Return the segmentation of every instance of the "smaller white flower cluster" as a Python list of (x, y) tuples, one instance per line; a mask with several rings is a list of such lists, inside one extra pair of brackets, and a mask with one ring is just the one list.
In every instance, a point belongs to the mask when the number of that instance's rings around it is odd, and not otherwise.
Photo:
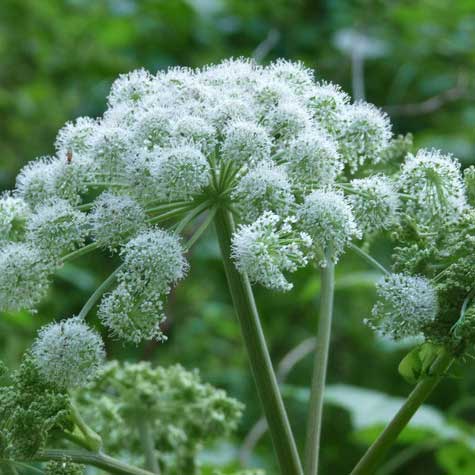
[(38, 207), (35, 212), (30, 218), (27, 225), (27, 233), (26, 237), (29, 242), (35, 243), (45, 254), (58, 259), (64, 254), (72, 251), (78, 247), (84, 244), (84, 240), (87, 233), (87, 218), (85, 214), (77, 210), (68, 202), (64, 200), (58, 199), (53, 202), (44, 204)]
[(260, 283), (266, 287), (277, 290), (290, 290), (293, 286), (285, 277), (283, 272), (294, 272), (300, 267), (305, 266), (308, 262), (308, 250), (312, 243), (311, 238), (304, 232), (299, 233), (294, 230), (295, 218), (290, 217), (283, 219), (271, 212), (266, 212), (250, 225), (242, 225), (234, 235), (232, 243), (232, 255), (239, 271), (247, 273), (251, 281)]
[(359, 228), (366, 234), (389, 229), (397, 223), (399, 218), (398, 214), (400, 206), (400, 200), (394, 184), (389, 178), (381, 175), (375, 175), (370, 177), (361, 179), (355, 179), (351, 181), (351, 186), (354, 192), (348, 197)]
[(329, 134), (322, 130), (312, 130), (311, 129), (303, 132), (288, 142), (288, 143), (282, 151), (288, 172), (292, 179), (293, 184), (296, 189), (303, 192), (331, 185), (334, 183), (343, 170), (343, 163), (340, 158), (336, 143)]
[(444, 154), (437, 150), (420, 149), (416, 155), (409, 154), (402, 167), (399, 179), (399, 186), (401, 191), (409, 196), (406, 201), (406, 212), (413, 216), (415, 220), (430, 223), (434, 220), (456, 220), (463, 212), (467, 205), (465, 191), (460, 162), (456, 160), (450, 155)]
[(348, 244), (350, 243), (353, 238), (357, 238), (361, 236), (350, 206), (347, 200), (342, 193), (335, 191), (316, 190), (305, 197), (304, 201), (299, 207), (297, 211), (297, 215), (299, 226), (309, 234), (313, 242), (313, 250), (321, 266), (325, 266), (328, 259), (336, 263)]
[(0, 198), (0, 245), (5, 242), (21, 240), (24, 236), (26, 225), (31, 213), (30, 207), (28, 205), (23, 199), (10, 193), (4, 193)]
[(377, 285), (377, 292), (378, 300), (373, 308), (371, 317), (366, 323), (372, 328), (385, 335), (398, 339), (410, 336), (418, 336), (423, 332), (425, 327), (436, 320), (438, 309), (437, 292), (427, 279), (423, 277), (400, 274), (391, 274)]
[(133, 236), (145, 228), (146, 218), (145, 212), (138, 202), (128, 195), (119, 195), (109, 192), (103, 192), (95, 201), (89, 217), (91, 228), (91, 232), (95, 242), (101, 246), (107, 248), (113, 252), (123, 245)]
[(31, 350), (32, 355), (39, 372), (46, 381), (62, 389), (66, 389), (84, 386), (94, 378), (105, 359), (105, 352), (102, 340), (98, 333), (93, 330), (79, 317), (73, 317), (57, 323), (54, 322), (41, 328)]
[(153, 228), (139, 234), (129, 242), (122, 250), (123, 265), (117, 277), (119, 284), (113, 291), (105, 296), (100, 305), (98, 313), (101, 322), (117, 337), (135, 343), (148, 339), (164, 340), (164, 336), (159, 326), (165, 318), (164, 311), (164, 298), (170, 291), (172, 286), (185, 277), (189, 265), (183, 255), (184, 250), (177, 236), (173, 234), (158, 228)]
[(236, 202), (236, 206), (242, 219), (249, 222), (256, 220), (264, 211), (271, 211), (283, 216), (288, 215), (291, 211), (295, 200), (287, 173), (282, 166), (277, 166), (269, 162), (263, 162), (248, 172), (239, 182), (231, 195), (232, 199)]
[(87, 184), (91, 171), (91, 162), (90, 160), (75, 156), (69, 163), (65, 152), (63, 156), (53, 157), (43, 157), (29, 163), (22, 169), (17, 177), (16, 186), (16, 194), (31, 206), (33, 209), (45, 203), (57, 198), (64, 199), (73, 204), (81, 203), (82, 195), (87, 189)]
[(41, 250), (29, 244), (23, 243), (9, 243), (0, 248), (0, 310), (5, 311), (16, 311), (27, 309), (34, 312), (35, 308), (47, 293), (49, 286), (49, 277), (56, 269), (55, 264), (50, 260), (46, 258)]
[(356, 103), (346, 108), (339, 137), (341, 145), (340, 150), (341, 156), (352, 172), (356, 171), (367, 162), (375, 164), (381, 161), (381, 155), (384, 149), (388, 147), (392, 135), (389, 117), (381, 112), (382, 111), (371, 104), (365, 103)]

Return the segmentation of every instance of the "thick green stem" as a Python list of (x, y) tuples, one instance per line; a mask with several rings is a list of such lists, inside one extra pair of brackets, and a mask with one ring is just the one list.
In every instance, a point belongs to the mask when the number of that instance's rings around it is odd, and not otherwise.
[(320, 312), (315, 352), (315, 356), (311, 390), (304, 463), (305, 475), (317, 475), (319, 458), (322, 419), (324, 396), (328, 357), (330, 343), (334, 293), (334, 265), (328, 258), (326, 266), (321, 268), (321, 279)]
[(146, 464), (146, 468), (152, 472), (159, 475), (160, 473), (160, 468), (157, 457), (155, 451), (155, 446), (153, 437), (149, 421), (146, 416), (140, 415), (137, 420), (137, 424), (142, 447), (144, 451)]
[(44, 450), (36, 454), (33, 459), (37, 461), (63, 461), (65, 457), (66, 457), (75, 463), (89, 465), (102, 469), (110, 473), (120, 475), (153, 475), (152, 472), (135, 467), (122, 462), (104, 454), (80, 450)]
[(432, 376), (428, 376), (418, 383), (396, 415), (368, 450), (353, 470), (350, 475), (370, 475), (374, 473), (378, 465), (388, 450), (396, 441), (401, 432), (407, 425), (420, 406), (422, 405), (441, 380), (448, 369), (454, 361), (453, 357), (449, 353), (444, 350), (437, 359), (431, 369)]
[(272, 440), (282, 475), (302, 475), (302, 470), (296, 446), (271, 362), (249, 280), (246, 275), (240, 274), (236, 269), (230, 255), (231, 238), (234, 228), (234, 222), (231, 214), (228, 210), (220, 209), (215, 215), (215, 225), (224, 264), (227, 280), (249, 359), (252, 371), (264, 412), (267, 419)]

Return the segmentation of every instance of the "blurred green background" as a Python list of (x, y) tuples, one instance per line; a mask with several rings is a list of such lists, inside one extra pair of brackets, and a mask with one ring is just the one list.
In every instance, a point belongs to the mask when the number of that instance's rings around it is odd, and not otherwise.
[[(475, 1), (411, 0), (404, 1), (332, 0), (1, 0), (0, 11), (0, 189), (13, 188), (16, 172), (30, 159), (52, 153), (56, 132), (66, 121), (82, 115), (98, 116), (104, 111), (108, 89), (118, 74), (142, 67), (154, 71), (173, 65), (199, 66), (233, 56), (251, 56), (264, 63), (279, 57), (300, 60), (316, 70), (317, 77), (337, 82), (356, 98), (365, 98), (388, 111), (397, 133), (413, 132), (416, 146), (434, 146), (458, 156), (465, 166), (475, 162), (474, 145), (475, 102), (473, 69), (475, 65)], [(397, 364), (411, 345), (394, 345), (377, 338), (362, 322), (372, 307), (376, 274), (355, 256), (348, 253), (338, 266), (335, 320), (329, 371), (329, 403), (326, 409), (322, 454), (322, 473), (347, 473), (384, 421), (396, 410), (399, 402), (390, 398), (404, 396), (412, 389), (397, 373)], [(132, 360), (145, 359), (166, 365), (173, 362), (200, 369), (205, 380), (222, 387), (247, 404), (244, 419), (234, 439), (209, 449), (205, 458), (216, 463), (235, 464), (238, 457), (252, 465), (266, 467), (273, 473), (269, 439), (265, 435), (252, 451), (240, 445), (261, 414), (224, 281), (224, 277), (212, 230), (191, 254), (192, 273), (169, 300), (168, 343), (131, 347), (106, 339), (109, 357)], [(475, 471), (475, 368), (470, 359), (457, 367), (430, 400), (431, 405), (404, 434), (399, 445), (390, 454), (387, 465), (379, 474), (473, 475)], [(303, 356), (288, 374), (283, 390), (297, 436), (302, 442), (311, 362), (308, 353), (318, 320), (319, 281), (317, 271), (309, 269), (296, 275), (294, 291), (283, 295), (256, 288), (256, 295), (275, 365), (297, 346), (292, 356)], [(2, 314), (0, 320), (0, 358), (14, 366), (40, 326), (49, 320), (75, 314), (95, 287), (115, 265), (107, 255), (87, 258), (63, 267), (38, 314)], [(391, 251), (383, 240), (373, 243), (371, 251), (389, 265)]]

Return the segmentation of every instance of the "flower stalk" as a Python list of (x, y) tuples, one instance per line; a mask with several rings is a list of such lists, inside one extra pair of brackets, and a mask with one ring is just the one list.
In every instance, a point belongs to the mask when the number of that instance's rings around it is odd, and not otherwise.
[(229, 288), (240, 325), (250, 364), (261, 402), (268, 424), (274, 448), (282, 475), (302, 475), (302, 469), (293, 435), (279, 389), (263, 333), (249, 280), (246, 275), (240, 274), (235, 267), (230, 255), (231, 238), (234, 228), (234, 223), (231, 213), (224, 209), (218, 209), (215, 218), (215, 225)]
[(334, 289), (334, 264), (327, 256), (326, 265), (321, 268), (321, 281), (320, 314), (316, 343), (314, 367), (312, 380), (305, 452), (304, 471), (305, 475), (317, 475), (318, 471), (321, 431), (325, 385), (329, 350), (331, 334), (331, 327), (333, 311)]

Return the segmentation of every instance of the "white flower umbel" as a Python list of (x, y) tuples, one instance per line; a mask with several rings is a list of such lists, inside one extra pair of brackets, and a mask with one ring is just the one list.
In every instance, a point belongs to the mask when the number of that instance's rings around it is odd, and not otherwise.
[(269, 128), (271, 134), (276, 139), (285, 141), (291, 139), (311, 125), (310, 115), (308, 111), (304, 106), (297, 102), (288, 100), (281, 103), (269, 112), (264, 121), (265, 125)]
[(349, 200), (359, 227), (365, 233), (370, 233), (383, 230), (388, 229), (395, 225), (398, 220), (398, 213), (400, 202), (398, 195), (393, 182), (387, 177), (380, 175), (376, 175), (371, 177), (360, 179), (355, 179), (351, 181), (352, 191), (349, 196)]
[(101, 247), (105, 247), (114, 252), (129, 239), (145, 228), (146, 216), (144, 209), (132, 197), (125, 195), (118, 195), (108, 192), (103, 192), (95, 201), (89, 217), (91, 228), (91, 232), (94, 239)]
[(192, 115), (185, 115), (181, 117), (178, 117), (176, 121), (174, 121), (171, 134), (174, 140), (190, 141), (201, 150), (204, 154), (208, 155), (212, 153), (217, 144), (216, 129), (203, 118)]
[(98, 333), (94, 331), (79, 317), (75, 317), (56, 323), (52, 323), (40, 329), (38, 336), (33, 345), (31, 352), (35, 363), (41, 376), (49, 383), (64, 389), (84, 386), (94, 378), (98, 370), (103, 364), (105, 357), (105, 352), (102, 340)]
[(160, 327), (161, 323), (166, 319), (164, 308), (163, 296), (158, 293), (143, 291), (140, 289), (129, 289), (127, 284), (122, 283), (110, 293), (105, 296), (102, 300), (98, 310), (98, 316), (103, 325), (108, 328), (112, 337), (122, 340), (137, 344), (143, 341), (150, 340), (162, 341), (166, 339)]
[(226, 128), (224, 132), (224, 138), (221, 149), (221, 153), (224, 160), (232, 161), (239, 166), (255, 164), (270, 157), (270, 152), (272, 144), (271, 138), (265, 128), (255, 123), (242, 120), (238, 120), (230, 123)]
[(264, 162), (252, 169), (240, 180), (231, 196), (236, 203), (241, 216), (244, 220), (249, 222), (255, 220), (265, 211), (272, 211), (280, 215), (288, 215), (294, 203), (294, 197), (291, 190), (291, 185), (283, 166), (276, 166), (268, 162)]
[(158, 152), (157, 158), (150, 166), (151, 172), (157, 183), (157, 195), (161, 196), (166, 201), (188, 200), (192, 199), (194, 195), (198, 194), (209, 183), (210, 171), (210, 167), (206, 158), (197, 146), (190, 144), (184, 144), (174, 147), (162, 149)]
[(188, 264), (183, 254), (184, 250), (177, 235), (158, 228), (153, 228), (140, 234), (126, 244), (121, 253), (124, 263), (123, 271), (118, 275), (118, 280), (127, 284), (130, 289), (149, 289), (151, 293), (168, 294), (172, 286), (185, 277), (188, 268)]
[(55, 265), (38, 249), (29, 244), (23, 243), (10, 243), (0, 249), (0, 310), (7, 311), (17, 311), (25, 309), (33, 312), (36, 306), (46, 294), (49, 286), (49, 276), (55, 269)]
[(170, 114), (170, 111), (153, 103), (148, 105), (142, 110), (138, 110), (136, 114), (136, 123), (132, 133), (131, 140), (136, 144), (138, 148), (144, 147), (150, 151), (155, 147), (168, 145), (170, 138), (172, 126)]
[(28, 203), (33, 208), (34, 208), (54, 198), (61, 198), (69, 201), (73, 204), (78, 204), (81, 200), (81, 196), (87, 189), (87, 182), (90, 172), (90, 161), (72, 155), (70, 162), (68, 156), (60, 157), (43, 157), (29, 163), (22, 169), (17, 177), (16, 186), (16, 193)]
[(301, 229), (307, 232), (313, 241), (313, 248), (321, 266), (326, 266), (326, 256), (336, 263), (343, 252), (352, 239), (360, 236), (360, 232), (358, 228), (351, 208), (343, 194), (335, 191), (330, 191), (316, 190), (305, 197), (304, 203), (300, 205), (297, 211), (297, 216)]
[(113, 83), (108, 98), (108, 102), (111, 107), (122, 103), (135, 103), (142, 99), (153, 90), (154, 82), (154, 77), (147, 71), (143, 69), (139, 69), (129, 73), (120, 75)]
[(417, 219), (428, 223), (434, 220), (445, 219), (454, 220), (462, 213), (466, 206), (465, 190), (461, 170), (460, 162), (456, 160), (449, 154), (444, 154), (438, 150), (432, 150), (420, 149), (416, 155), (410, 154), (402, 166), (399, 181), (400, 190), (407, 195), (406, 204), (406, 211)]
[(283, 219), (274, 213), (266, 212), (251, 225), (241, 225), (232, 238), (232, 256), (239, 271), (247, 274), (251, 281), (259, 283), (268, 288), (281, 291), (289, 290), (294, 286), (284, 277), (284, 272), (294, 272), (300, 267), (304, 266), (308, 263), (307, 253), (311, 243), (310, 237), (305, 233), (298, 233), (293, 228), (294, 218)]
[(388, 276), (377, 285), (378, 302), (373, 307), (371, 318), (366, 322), (369, 326), (383, 334), (398, 339), (421, 334), (426, 326), (436, 319), (438, 311), (437, 292), (427, 279), (423, 277), (400, 274), (393, 274)]
[(129, 154), (129, 147), (131, 143), (130, 131), (126, 129), (116, 126), (110, 126), (106, 124), (100, 124), (96, 129), (94, 134), (90, 140), (90, 152), (93, 157), (96, 171), (103, 181), (119, 181), (124, 174), (124, 170)]
[(27, 240), (34, 243), (46, 254), (50, 255), (54, 258), (59, 258), (61, 255), (72, 251), (84, 243), (85, 236), (87, 232), (86, 224), (87, 220), (86, 215), (72, 207), (71, 204), (64, 200), (58, 199), (49, 204), (45, 204), (37, 208), (35, 212), (28, 221), (27, 228)]
[(304, 93), (314, 85), (314, 71), (308, 68), (301, 62), (294, 62), (283, 59), (279, 59), (270, 65), (269, 70), (270, 76), (278, 78), (285, 83), (290, 85), (297, 93)]
[(304, 191), (327, 186), (333, 184), (338, 176), (343, 170), (343, 163), (340, 158), (335, 141), (324, 131), (320, 129), (308, 129), (294, 138), (281, 150), (282, 154), (282, 159), (285, 161), (288, 172), (297, 190)]
[(0, 244), (3, 241), (16, 241), (22, 239), (24, 236), (26, 223), (31, 213), (31, 211), (28, 205), (22, 198), (15, 196), (7, 192), (0, 197)]
[(357, 171), (360, 167), (366, 163), (378, 163), (381, 159), (381, 153), (389, 144), (392, 135), (389, 117), (379, 109), (371, 104), (359, 102), (347, 107), (344, 112), (344, 116), (339, 135), (339, 149), (343, 159), (351, 172)]
[(90, 141), (98, 125), (97, 120), (87, 117), (80, 117), (72, 122), (67, 122), (57, 134), (55, 145), (58, 157), (65, 157), (70, 153), (75, 160), (77, 156), (84, 158), (90, 154)]
[(331, 83), (322, 81), (317, 84), (311, 91), (311, 93), (307, 100), (310, 111), (312, 115), (319, 125), (334, 134), (339, 130), (344, 119), (344, 113), (350, 101), (349, 96), (341, 90), (339, 86)]

